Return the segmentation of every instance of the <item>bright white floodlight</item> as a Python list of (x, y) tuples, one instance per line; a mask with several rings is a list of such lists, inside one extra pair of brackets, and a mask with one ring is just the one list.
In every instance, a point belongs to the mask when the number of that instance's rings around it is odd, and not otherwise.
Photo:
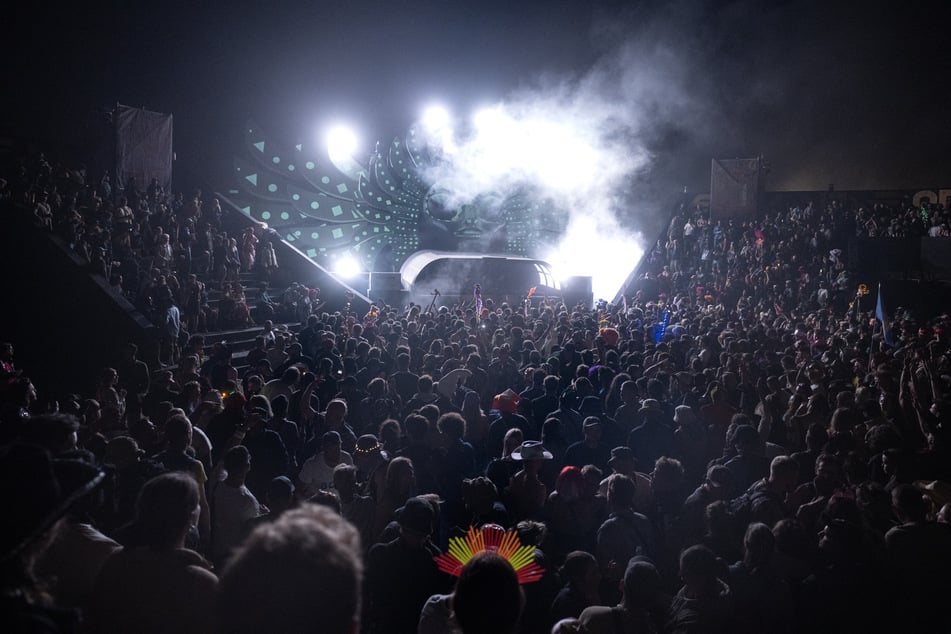
[(335, 262), (334, 271), (339, 277), (346, 279), (351, 279), (360, 275), (363, 271), (361, 266), (357, 259), (349, 255), (344, 255)]
[(430, 131), (438, 131), (448, 128), (450, 123), (450, 116), (448, 110), (444, 107), (436, 103), (425, 108), (422, 115), (422, 122), (424, 127)]
[(328, 131), (327, 136), (327, 141), (328, 153), (331, 160), (336, 163), (351, 159), (358, 147), (358, 140), (356, 135), (350, 128), (343, 126), (335, 126)]

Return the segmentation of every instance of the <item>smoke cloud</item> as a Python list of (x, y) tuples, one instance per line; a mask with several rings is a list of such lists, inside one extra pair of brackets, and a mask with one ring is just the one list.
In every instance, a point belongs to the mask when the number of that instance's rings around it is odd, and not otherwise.
[[(926, 124), (908, 111), (925, 110), (921, 102), (901, 99), (868, 83), (870, 67), (895, 84), (923, 93), (935, 82), (918, 78), (887, 47), (875, 46), (875, 39), (891, 32), (891, 20), (871, 9), (860, 12), (811, 0), (802, 3), (776, 2), (675, 0), (606, 6), (592, 28), (592, 42), (600, 54), (589, 67), (572, 75), (549, 74), (538, 78), (473, 118), (434, 133), (444, 149), (445, 162), (434, 168), (428, 177), (447, 183), (463, 203), (485, 192), (508, 193), (525, 182), (569, 215), (567, 238), (544, 255), (562, 275), (593, 275), (596, 296), (611, 299), (646, 247), (666, 223), (670, 208), (685, 191), (708, 192), (710, 159), (766, 155), (774, 169), (766, 184), (769, 189), (816, 190), (834, 181), (838, 188), (881, 188), (901, 185), (894, 152), (881, 153), (891, 141), (896, 148), (915, 142), (890, 122), (895, 113), (908, 113), (908, 125), (918, 129)], [(911, 28), (918, 19), (907, 15), (901, 21)], [(867, 156), (882, 156), (871, 165)]]
[[(454, 193), (448, 205), (464, 205), (489, 192), (505, 195), (526, 187), (569, 216), (564, 241), (537, 255), (551, 262), (559, 276), (592, 275), (595, 297), (612, 300), (644, 252), (645, 237), (656, 235), (661, 208), (651, 180), (659, 148), (676, 143), (681, 135), (679, 121), (701, 117), (687, 87), (692, 80), (681, 51), (655, 38), (605, 33), (600, 39), (609, 44), (596, 63), (584, 72), (570, 77), (543, 77), (492, 106), (477, 112), (471, 121), (419, 125), (419, 130), (428, 145), (438, 147), (441, 160), (428, 170), (426, 178)], [(665, 195), (669, 206), (674, 189)]]

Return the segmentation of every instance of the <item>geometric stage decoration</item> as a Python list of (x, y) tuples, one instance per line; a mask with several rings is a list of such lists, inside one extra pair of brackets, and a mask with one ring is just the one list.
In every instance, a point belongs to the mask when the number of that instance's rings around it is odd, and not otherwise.
[(415, 128), (387, 145), (378, 143), (365, 165), (352, 160), (342, 168), (330, 160), (326, 150), (296, 145), (291, 149), (281, 147), (251, 122), (245, 128), (244, 151), (233, 160), (238, 191), (233, 200), (248, 217), (265, 223), (307, 256), (331, 271), (338, 260), (356, 259), (365, 271), (397, 271), (409, 255), (424, 249), (536, 257), (559, 242), (567, 226), (567, 214), (524, 187), (504, 193), (485, 191), (464, 199), (444, 182), (432, 182), (441, 161), (439, 154), (421, 142)]

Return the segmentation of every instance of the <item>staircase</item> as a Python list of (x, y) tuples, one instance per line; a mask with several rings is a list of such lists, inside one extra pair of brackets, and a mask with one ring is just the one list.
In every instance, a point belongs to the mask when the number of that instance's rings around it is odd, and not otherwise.
[[(192, 333), (206, 337), (204, 350), (206, 359), (215, 343), (226, 342), (232, 349), (232, 364), (237, 370), (240, 377), (248, 368), (245, 358), (254, 345), (254, 339), (263, 332), (263, 319), (255, 319), (256, 315), (255, 306), (257, 305), (264, 287), (264, 273), (257, 269), (247, 272), (241, 271), (238, 280), (244, 291), (247, 305), (251, 310), (251, 315), (254, 325), (245, 327), (221, 328), (215, 325), (210, 325), (207, 331)], [(205, 274), (198, 273), (198, 279), (205, 284), (209, 305), (217, 309), (223, 296), (220, 284), (213, 273)], [(301, 325), (299, 321), (280, 321), (276, 318), (271, 320), (276, 328), (282, 324), (292, 332), (300, 331)], [(285, 288), (279, 286), (272, 289), (272, 299), (276, 299)], [(175, 366), (168, 366), (164, 369), (175, 369)]]

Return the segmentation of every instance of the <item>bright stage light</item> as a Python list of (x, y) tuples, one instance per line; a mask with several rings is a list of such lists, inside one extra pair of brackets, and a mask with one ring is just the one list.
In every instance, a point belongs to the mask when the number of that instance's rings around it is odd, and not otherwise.
[(429, 131), (434, 132), (449, 128), (450, 123), (450, 116), (448, 110), (444, 107), (436, 103), (425, 108), (422, 117), (422, 125)]
[(327, 134), (327, 141), (328, 153), (331, 160), (336, 163), (345, 161), (352, 158), (359, 145), (357, 137), (353, 130), (347, 127), (338, 125), (330, 129)]
[(357, 259), (349, 255), (344, 255), (335, 262), (334, 271), (339, 277), (346, 279), (351, 279), (360, 275), (364, 271)]
[(421, 131), (426, 144), (442, 152), (444, 156), (452, 155), (456, 149), (450, 114), (446, 108), (438, 104), (431, 104), (423, 110), (421, 121)]
[[(609, 228), (585, 222), (578, 222), (569, 227), (565, 238), (560, 246), (543, 259), (551, 264), (554, 276), (562, 281), (571, 276), (590, 276), (592, 280), (592, 289), (595, 300), (602, 299), (611, 302), (643, 255), (643, 247), (631, 237), (629, 233), (617, 227)], [(585, 249), (577, 248), (579, 244), (587, 245)]]

